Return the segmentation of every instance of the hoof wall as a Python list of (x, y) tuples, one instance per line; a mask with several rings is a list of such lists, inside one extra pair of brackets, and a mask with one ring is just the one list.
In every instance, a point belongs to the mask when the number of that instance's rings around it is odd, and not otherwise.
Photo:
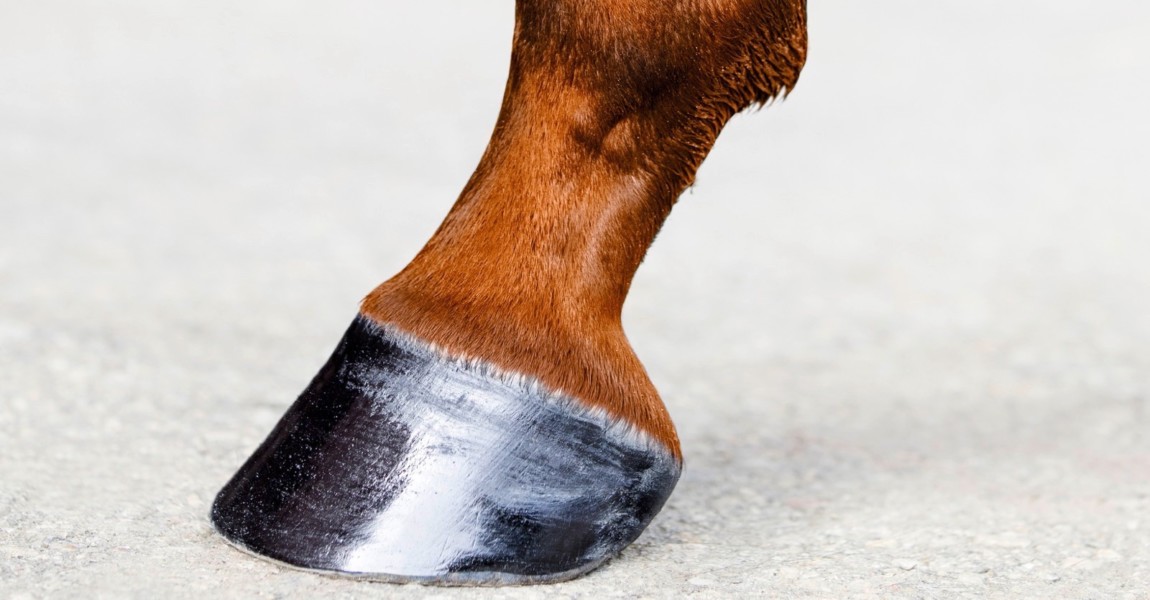
[(454, 585), (507, 585), (567, 580), (595, 568), (635, 540), (666, 501), (678, 478), (681, 466), (666, 447), (607, 414), (545, 390), (525, 378), (509, 377), (478, 363), (445, 358), (429, 346), (360, 317), (353, 323), (329, 361), (268, 437), (215, 499), (211, 514), (212, 524), (230, 543), (259, 556), (298, 568), (369, 579)]

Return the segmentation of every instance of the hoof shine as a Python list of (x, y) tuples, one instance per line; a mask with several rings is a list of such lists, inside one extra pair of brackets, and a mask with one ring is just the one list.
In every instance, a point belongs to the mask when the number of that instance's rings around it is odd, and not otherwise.
[(678, 479), (681, 465), (664, 445), (601, 410), (587, 408), (578, 401), (549, 391), (526, 377), (507, 375), (478, 362), (448, 358), (429, 345), (359, 315), (328, 362), (271, 433), (216, 498), (211, 511), (212, 524), (234, 546), (268, 559), (302, 569), (376, 580), (454, 585), (502, 585), (564, 581), (596, 568), (636, 539), (663, 505)]

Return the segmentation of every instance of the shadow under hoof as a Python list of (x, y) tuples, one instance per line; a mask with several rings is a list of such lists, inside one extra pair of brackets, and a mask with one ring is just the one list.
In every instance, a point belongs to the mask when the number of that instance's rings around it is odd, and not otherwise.
[(636, 539), (660, 509), (677, 482), (681, 466), (665, 446), (602, 411), (549, 391), (526, 377), (504, 375), (480, 362), (449, 359), (424, 343), (358, 315), (331, 358), (258, 449), (217, 496), (211, 511), (212, 524), (231, 544), (259, 556), (297, 568), (375, 580), (453, 585), (502, 585), (564, 581), (596, 568)]

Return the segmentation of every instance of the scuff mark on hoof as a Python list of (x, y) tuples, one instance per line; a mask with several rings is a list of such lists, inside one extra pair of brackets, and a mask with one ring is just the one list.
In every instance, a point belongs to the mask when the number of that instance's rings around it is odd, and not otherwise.
[(677, 482), (682, 466), (664, 445), (606, 413), (547, 390), (527, 377), (507, 375), (478, 362), (451, 359), (421, 341), (358, 316), (323, 369), (215, 500), (211, 513), (212, 524), (231, 544), (259, 556), (297, 568), (375, 580), (452, 585), (508, 585), (564, 581), (596, 568), (636, 539), (660, 509)]

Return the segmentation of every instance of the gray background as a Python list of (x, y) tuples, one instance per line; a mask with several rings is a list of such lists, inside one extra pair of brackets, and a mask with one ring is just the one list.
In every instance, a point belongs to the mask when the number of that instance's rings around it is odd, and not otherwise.
[(371, 288), (405, 264), (437, 225), (478, 159), (496, 115), (506, 70), (513, 11), (512, 2), (294, 2), (9, 0), (0, 14), (0, 597), (599, 597), (605, 595), (821, 598), (1150, 598), (1150, 214), (1146, 140), (1150, 138), (1150, 8), (1145, 2), (830, 0), (811, 2), (809, 64), (790, 100), (733, 120), (652, 250), (625, 309), (628, 331), (679, 425), (688, 466), (675, 495), (644, 537), (610, 565), (578, 581), (543, 588), (467, 591), (357, 583), (284, 570), (233, 551), (211, 532), (205, 517), (211, 498), (317, 370)]

